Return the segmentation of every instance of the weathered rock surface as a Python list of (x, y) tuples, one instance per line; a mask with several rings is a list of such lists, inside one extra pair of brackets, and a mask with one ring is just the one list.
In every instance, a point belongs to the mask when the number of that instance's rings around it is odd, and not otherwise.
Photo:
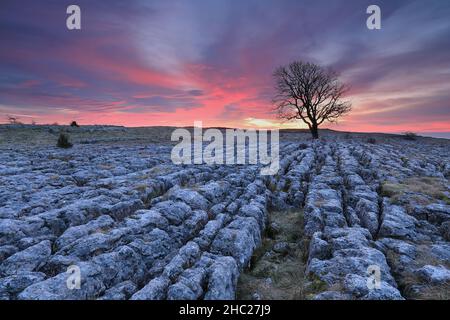
[[(295, 137), (283, 139), (280, 148), (280, 172), (274, 176), (260, 176), (258, 165), (174, 165), (170, 159), (171, 145), (143, 144), (78, 144), (68, 151), (54, 148), (0, 147), (0, 299), (235, 299), (239, 275), (249, 264), (255, 249), (259, 248), (266, 233), (276, 235), (282, 228), (275, 222), (267, 223), (268, 210), (303, 212), (305, 239), (297, 239), (306, 243), (308, 277), (321, 281), (326, 287), (312, 298), (319, 299), (399, 299), (426, 296), (426, 290), (448, 284), (450, 265), (450, 237), (449, 172), (450, 144), (446, 141), (431, 140), (420, 143), (410, 143), (394, 137), (376, 144), (367, 144), (364, 139), (350, 139), (329, 135), (324, 142)], [(270, 254), (288, 256), (295, 244), (281, 241), (270, 247)], [(80, 289), (70, 289), (67, 281), (74, 275), (66, 271), (72, 266), (80, 268)], [(374, 268), (380, 272), (380, 281), (374, 290), (367, 286)], [(409, 290), (411, 278), (415, 286)]]

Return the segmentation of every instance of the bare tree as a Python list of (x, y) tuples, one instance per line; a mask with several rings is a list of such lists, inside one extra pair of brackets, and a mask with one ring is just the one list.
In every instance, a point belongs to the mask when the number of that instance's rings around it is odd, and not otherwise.
[(347, 88), (344, 84), (340, 83), (336, 73), (313, 63), (307, 63), (299, 61), (295, 61), (286, 66), (279, 67), (274, 73), (277, 94), (274, 99), (275, 108), (280, 118), (288, 120), (301, 120), (308, 125), (314, 139), (318, 139), (318, 127), (325, 121), (332, 122), (336, 122), (338, 118), (348, 113), (351, 109), (351, 103), (346, 101), (341, 101), (342, 95), (346, 92)]

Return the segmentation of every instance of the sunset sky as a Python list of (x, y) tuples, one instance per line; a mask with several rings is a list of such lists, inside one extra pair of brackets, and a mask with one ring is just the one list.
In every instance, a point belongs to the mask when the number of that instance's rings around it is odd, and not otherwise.
[[(205, 126), (260, 127), (305, 127), (299, 123), (281, 123), (272, 111), (273, 83), (272, 74), (275, 67), (297, 60), (310, 61), (334, 68), (351, 88), (346, 98), (353, 102), (353, 112), (335, 125), (327, 126), (336, 130), (391, 132), (450, 133), (450, 0), (411, 1), (319, 0), (308, 1), (266, 0), (100, 1), (63, 0), (45, 1), (0, 0), (0, 122), (6, 122), (6, 115), (17, 115), (22, 122), (53, 123), (66, 124), (72, 120), (85, 124), (110, 124), (132, 126), (168, 125), (174, 126), (193, 125), (194, 120), (201, 120)], [(366, 8), (371, 4), (380, 5), (382, 14), (382, 30), (368, 30), (366, 26)], [(66, 7), (75, 3), (81, 7), (81, 30), (66, 29)]]

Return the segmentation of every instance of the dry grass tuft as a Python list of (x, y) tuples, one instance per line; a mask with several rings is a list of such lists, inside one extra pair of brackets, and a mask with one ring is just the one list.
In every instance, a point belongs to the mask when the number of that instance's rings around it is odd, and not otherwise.
[[(447, 188), (446, 183), (441, 179), (433, 177), (412, 177), (407, 179), (401, 183), (395, 183), (385, 182), (382, 186), (381, 191), (381, 195), (385, 197), (389, 197), (394, 203), (398, 203), (400, 198), (407, 193), (414, 193), (418, 195), (423, 195), (439, 200), (443, 201), (448, 204), (450, 204), (450, 199), (446, 196)], [(423, 197), (420, 197), (424, 205), (425, 204), (433, 202), (428, 200)]]
[[(308, 242), (304, 236), (303, 231), (303, 213), (300, 211), (288, 211), (286, 212), (272, 212), (269, 216), (269, 221), (277, 223), (280, 227), (280, 232), (276, 234), (268, 232), (265, 237), (261, 246), (255, 250), (251, 261), (250, 268), (242, 273), (239, 280), (237, 294), (238, 299), (252, 299), (253, 293), (258, 293), (262, 299), (277, 300), (298, 300), (310, 298), (315, 293), (325, 290), (324, 283), (317, 279), (310, 279), (305, 275), (306, 262), (308, 255)], [(276, 253), (271, 250), (274, 244), (281, 241), (286, 242), (290, 245), (290, 250), (288, 254), (284, 255)]]
[[(427, 283), (416, 274), (412, 272), (406, 271), (397, 272), (394, 270), (396, 281), (403, 296), (408, 299), (425, 300), (446, 300), (450, 299), (450, 283), (435, 284)], [(417, 252), (413, 264), (414, 264), (413, 269), (417, 269), (425, 265), (432, 265), (436, 266), (442, 264), (449, 268), (450, 265), (439, 260), (431, 254), (429, 245), (423, 244), (417, 246)], [(390, 266), (395, 265), (395, 261), (399, 261), (399, 254), (389, 249), (386, 254), (386, 258)]]

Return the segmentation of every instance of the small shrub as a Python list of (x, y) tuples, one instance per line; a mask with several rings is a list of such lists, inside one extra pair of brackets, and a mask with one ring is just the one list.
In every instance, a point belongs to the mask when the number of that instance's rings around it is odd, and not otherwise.
[(424, 201), (424, 204), (429, 204), (433, 201), (439, 200), (450, 205), (450, 201), (446, 194), (447, 189), (444, 181), (434, 177), (410, 177), (401, 182), (401, 183), (385, 182), (381, 185), (380, 195), (384, 197), (389, 197), (394, 203), (399, 201), (406, 194), (416, 194), (415, 202)]
[(72, 121), (70, 125), (72, 127), (79, 127), (79, 126), (76, 121)]
[(402, 162), (403, 167), (407, 167), (409, 162), (409, 159), (406, 157), (400, 157), (400, 159)]
[(299, 145), (299, 149), (302, 150), (308, 148), (308, 144), (304, 143), (300, 143)]
[(413, 141), (417, 139), (417, 134), (413, 132), (405, 132), (404, 135), (404, 139), (407, 140)]
[(68, 135), (64, 134), (65, 133), (60, 133), (57, 143), (57, 147), (62, 148), (71, 148), (73, 146), (69, 139)]
[(386, 182), (381, 185), (380, 195), (383, 197), (388, 197), (390, 198), (395, 196), (399, 194), (404, 192), (404, 188), (402, 184)]
[(376, 144), (376, 142), (377, 142), (375, 138), (371, 137), (367, 139), (367, 143), (372, 144)]

